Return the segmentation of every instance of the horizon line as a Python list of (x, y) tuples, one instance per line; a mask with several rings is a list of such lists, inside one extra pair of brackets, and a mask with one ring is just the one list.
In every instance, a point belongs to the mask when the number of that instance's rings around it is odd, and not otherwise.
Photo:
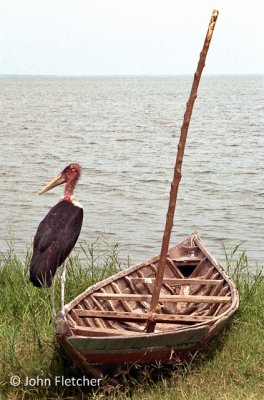
[[(0, 77), (30, 77), (35, 78), (33, 77), (52, 78), (112, 78), (140, 77), (189, 77), (194, 75), (193, 73), (189, 73), (167, 74), (78, 74), (30, 74), (16, 74), (0, 73)], [(263, 76), (264, 73), (204, 73), (203, 76), (207, 76), (211, 77), (222, 76)]]

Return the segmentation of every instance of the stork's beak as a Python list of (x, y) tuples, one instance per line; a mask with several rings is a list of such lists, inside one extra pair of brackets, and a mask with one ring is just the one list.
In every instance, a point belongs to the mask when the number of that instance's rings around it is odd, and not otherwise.
[(40, 195), (59, 185), (65, 183), (66, 181), (64, 174), (60, 173), (60, 174), (54, 177), (42, 190), (39, 194)]

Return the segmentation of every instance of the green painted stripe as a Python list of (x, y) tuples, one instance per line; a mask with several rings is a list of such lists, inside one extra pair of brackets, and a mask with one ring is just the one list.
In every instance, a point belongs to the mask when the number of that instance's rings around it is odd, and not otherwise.
[(95, 351), (102, 352), (110, 351), (117, 352), (125, 352), (133, 350), (138, 350), (143, 351), (143, 349), (147, 349), (155, 347), (163, 347), (186, 348), (190, 347), (204, 339), (208, 328), (204, 326), (201, 327), (193, 328), (186, 331), (180, 331), (161, 334), (146, 334), (130, 337), (117, 337), (119, 338), (106, 337), (102, 338), (98, 337), (69, 337), (68, 340), (77, 350), (83, 354), (87, 354)]

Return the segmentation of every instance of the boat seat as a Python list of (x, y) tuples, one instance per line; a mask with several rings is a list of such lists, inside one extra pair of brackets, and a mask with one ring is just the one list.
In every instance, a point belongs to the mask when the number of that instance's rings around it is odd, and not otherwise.
[(211, 321), (212, 317), (210, 316), (183, 315), (170, 314), (146, 313), (120, 312), (112, 311), (91, 310), (87, 310), (79, 309), (75, 311), (78, 317), (88, 318), (97, 318), (117, 320), (136, 321), (145, 321), (149, 319), (154, 319), (159, 322), (173, 323), (177, 322), (182, 323), (199, 323)]

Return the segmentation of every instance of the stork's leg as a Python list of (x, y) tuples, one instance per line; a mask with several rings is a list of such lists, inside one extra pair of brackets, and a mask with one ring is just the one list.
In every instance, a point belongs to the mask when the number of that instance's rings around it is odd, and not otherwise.
[(54, 286), (54, 282), (52, 282), (51, 289), (51, 304), (52, 312), (52, 316), (54, 319), (56, 315), (55, 304), (55, 295)]
[(48, 290), (48, 294), (51, 310), (51, 315), (52, 319), (54, 319), (56, 315), (55, 304), (54, 295), (55, 297), (54, 290), (54, 284), (52, 281), (52, 284), (50, 288)]
[(65, 315), (64, 308), (64, 296), (65, 290), (66, 272), (66, 261), (65, 261), (62, 266), (61, 279), (61, 313), (63, 317)]

